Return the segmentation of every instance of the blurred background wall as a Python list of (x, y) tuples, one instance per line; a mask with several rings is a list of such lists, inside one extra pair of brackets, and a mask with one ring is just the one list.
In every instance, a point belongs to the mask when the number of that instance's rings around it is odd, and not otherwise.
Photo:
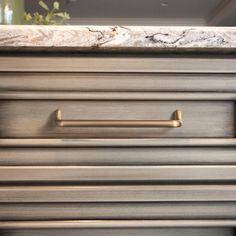
[[(103, 24), (112, 25), (116, 24), (131, 25), (195, 25), (204, 26), (202, 25), (211, 26), (232, 26), (236, 25), (236, 0), (59, 0), (62, 10), (69, 12), (72, 18), (71, 20), (71, 24)], [(36, 0), (25, 0), (25, 5), (26, 11), (33, 11), (37, 10), (40, 11)], [(53, 0), (44, 0), (49, 4), (53, 2)]]

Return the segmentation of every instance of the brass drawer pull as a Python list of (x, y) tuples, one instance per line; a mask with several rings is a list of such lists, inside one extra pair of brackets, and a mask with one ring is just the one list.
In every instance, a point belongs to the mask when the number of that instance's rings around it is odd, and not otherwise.
[(62, 113), (60, 109), (56, 110), (56, 124), (60, 127), (141, 127), (163, 127), (176, 128), (181, 127), (183, 123), (182, 120), (182, 116), (181, 111), (177, 110), (174, 113), (174, 119), (172, 120), (62, 120)]

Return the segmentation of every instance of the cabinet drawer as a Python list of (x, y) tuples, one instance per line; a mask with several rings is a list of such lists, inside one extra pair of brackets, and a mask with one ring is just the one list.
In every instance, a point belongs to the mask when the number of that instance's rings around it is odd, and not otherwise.
[[(0, 136), (3, 138), (67, 138), (140, 138), (147, 137), (151, 138), (166, 137), (182, 138), (199, 137), (199, 138), (222, 137), (230, 138), (235, 136), (235, 118), (234, 120), (235, 104), (231, 101), (120, 101), (116, 100), (110, 101), (62, 100), (2, 100), (0, 104), (1, 119), (0, 126)], [(182, 114), (183, 126), (175, 128), (177, 118), (175, 111), (178, 109)], [(63, 125), (70, 127), (60, 127), (56, 121), (56, 113), (57, 109), (61, 109), (62, 121)]]

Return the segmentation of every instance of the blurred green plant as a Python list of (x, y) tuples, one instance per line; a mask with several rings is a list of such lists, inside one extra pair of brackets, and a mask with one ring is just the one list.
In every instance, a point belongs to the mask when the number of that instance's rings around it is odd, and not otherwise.
[(48, 5), (42, 0), (37, 3), (46, 11), (46, 15), (44, 16), (37, 12), (33, 13), (33, 15), (30, 13), (24, 13), (24, 20), (27, 22), (29, 22), (36, 25), (57, 25), (64, 24), (70, 19), (70, 15), (66, 12), (59, 12), (60, 8), (60, 3), (57, 1), (55, 1), (54, 0), (52, 9), (50, 9)]

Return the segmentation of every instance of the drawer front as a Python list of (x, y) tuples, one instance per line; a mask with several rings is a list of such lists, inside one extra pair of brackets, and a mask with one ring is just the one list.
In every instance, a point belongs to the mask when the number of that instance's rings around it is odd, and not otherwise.
[[(99, 101), (45, 100), (2, 100), (0, 104), (1, 119), (0, 128), (0, 134), (2, 138), (34, 138), (38, 137), (43, 138), (121, 138), (140, 138), (147, 137), (151, 138), (160, 137), (197, 137), (204, 138), (217, 137), (215, 138), (224, 137), (229, 138), (235, 136), (234, 108), (235, 104), (231, 101)], [(183, 119), (183, 123), (182, 127), (177, 128), (169, 127), (160, 127), (159, 122), (172, 122), (177, 119), (174, 114), (177, 109), (181, 111)], [(56, 122), (56, 112), (57, 108), (61, 110), (63, 120), (70, 120), (70, 127), (60, 127)], [(80, 120), (88, 124), (86, 125), (77, 125)], [(114, 125), (111, 121), (119, 123)], [(142, 123), (137, 125), (138, 121)]]
[[(235, 211), (236, 191), (233, 184), (236, 180), (235, 144), (230, 143), (228, 147), (222, 146), (192, 145), (190, 140), (186, 147), (181, 144), (168, 148), (174, 140), (162, 138), (198, 138), (204, 140), (203, 138), (235, 138), (235, 87), (234, 79), (236, 71), (234, 58), (209, 58), (100, 57), (29, 57), (0, 57), (0, 76), (2, 80), (0, 87), (0, 138), (0, 183), (0, 234), (13, 236), (50, 235), (125, 235), (169, 236), (180, 235), (204, 235), (229, 236), (234, 234), (234, 228), (192, 228), (198, 219), (200, 223), (214, 219), (211, 224), (218, 227), (217, 220), (230, 220), (236, 217)], [(95, 147), (70, 145), (69, 139), (119, 139), (126, 144), (121, 147), (119, 143), (115, 145)], [(136, 138), (159, 138), (170, 144), (155, 146), (155, 139), (150, 146), (127, 146), (128, 140)], [(44, 147), (40, 148), (37, 142), (29, 147), (24, 143), (21, 147), (16, 145), (4, 145), (4, 138), (15, 140), (22, 138), (30, 140), (43, 139)], [(72, 224), (72, 220), (77, 220), (76, 225), (44, 223), (45, 220), (68, 220)], [(174, 219), (182, 220), (186, 228), (174, 228)], [(96, 225), (85, 223), (83, 227), (78, 220), (96, 220)], [(107, 219), (126, 221), (118, 225), (114, 222), (107, 227)], [(163, 228), (156, 228), (152, 221), (159, 220)], [(46, 144), (50, 138), (55, 143), (51, 146)], [(55, 138), (64, 140), (64, 148)], [(180, 110), (183, 117), (177, 116), (176, 110)], [(24, 224), (23, 220), (33, 220), (34, 222)], [(130, 219), (137, 221), (130, 227)], [(228, 226), (236, 225), (236, 222), (229, 222)], [(189, 226), (185, 219), (193, 221)], [(167, 227), (162, 220), (168, 220)], [(62, 113), (56, 113), (59, 108)], [(175, 225), (180, 226), (180, 221)], [(37, 226), (37, 220), (41, 221)]]
[[(1, 80), (0, 91), (0, 110), (1, 114), (0, 137), (5, 138), (142, 138), (170, 137), (179, 138), (208, 138), (212, 137), (219, 138), (233, 138), (235, 134), (234, 103), (236, 86), (235, 82), (235, 57), (229, 57), (181, 56), (139, 56), (124, 56), (100, 55), (92, 56), (75, 55), (65, 56), (59, 55), (43, 56), (0, 56), (0, 74)], [(174, 120), (174, 113), (178, 108), (182, 113), (184, 122), (182, 128), (158, 127), (150, 123), (158, 121)], [(62, 111), (62, 119), (74, 121), (72, 127), (58, 127), (55, 121), (55, 112), (58, 108)], [(118, 127), (108, 126), (114, 121), (127, 125)], [(80, 120), (90, 123), (85, 127), (77, 127)], [(97, 121), (100, 125), (93, 127)], [(135, 122), (140, 124), (135, 127)]]

